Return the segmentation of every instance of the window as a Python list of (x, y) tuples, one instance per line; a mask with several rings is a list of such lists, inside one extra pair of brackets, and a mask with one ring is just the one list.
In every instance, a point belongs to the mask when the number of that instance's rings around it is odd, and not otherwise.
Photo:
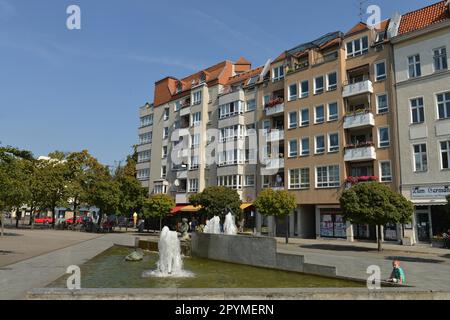
[(302, 81), (300, 85), (301, 93), (301, 98), (304, 98), (309, 96), (309, 81), (307, 80), (303, 81)]
[(289, 129), (293, 129), (297, 127), (298, 123), (297, 125), (297, 112), (291, 112), (290, 111), (288, 120), (289, 125)]
[(314, 90), (314, 94), (319, 94), (324, 92), (324, 77), (322, 76), (318, 76), (320, 77), (316, 77), (314, 83), (315, 85)]
[(154, 190), (154, 194), (166, 194), (167, 192), (167, 186), (159, 184), (160, 185), (155, 185)]
[(337, 102), (333, 102), (328, 104), (328, 121), (334, 121), (338, 120), (338, 106)]
[(245, 178), (245, 186), (248, 187), (254, 187), (255, 185), (255, 176), (253, 175), (246, 175)]
[(139, 136), (140, 144), (145, 144), (152, 143), (152, 132), (148, 132), (143, 134), (142, 134)]
[(167, 108), (164, 110), (163, 119), (165, 121), (169, 120), (170, 111), (171, 110)]
[(201, 121), (201, 112), (197, 112), (191, 115), (191, 127), (198, 126), (200, 125)]
[(284, 67), (282, 66), (278, 66), (280, 67), (273, 68), (272, 71), (272, 81), (275, 82), (283, 79), (284, 77)]
[(380, 114), (381, 114), (389, 112), (388, 98), (387, 94), (383, 93), (385, 94), (378, 94), (376, 97), (376, 101), (377, 113)]
[(137, 173), (137, 179), (140, 180), (148, 180), (150, 176), (150, 170), (148, 169), (141, 169), (143, 170), (138, 170)]
[(448, 68), (448, 66), (446, 49), (445, 47), (443, 48), (441, 48), (433, 50), (434, 56), (434, 67), (435, 71), (440, 71), (449, 69)]
[(324, 106), (322, 105), (315, 107), (315, 123), (318, 124), (323, 123), (325, 121)]
[(305, 108), (300, 111), (300, 118), (301, 127), (303, 127), (308, 126), (310, 122), (309, 117), (309, 109)]
[(144, 127), (153, 125), (153, 115), (150, 115), (143, 117), (139, 120), (141, 120), (141, 127)]
[(147, 150), (138, 153), (138, 163), (146, 162), (150, 161), (151, 155), (151, 150)]
[(413, 124), (423, 123), (425, 121), (424, 108), (424, 102), (423, 98), (416, 98), (410, 100), (411, 114), (411, 120)]
[(193, 94), (193, 105), (197, 105), (202, 103), (202, 91), (198, 91), (194, 93)]
[(310, 154), (309, 139), (308, 137), (301, 139), (301, 156), (308, 156)]
[(446, 92), (446, 93), (437, 94), (438, 114), (439, 119), (445, 119), (450, 118), (450, 92)]
[(297, 99), (298, 90), (297, 89), (297, 85), (295, 84), (293, 84), (288, 87), (288, 91), (289, 101), (293, 101)]
[(162, 166), (161, 169), (161, 178), (164, 179), (166, 178), (167, 172), (167, 168), (166, 166)]
[(268, 133), (270, 130), (271, 124), (270, 120), (263, 120), (262, 124), (262, 128), (264, 132), (264, 133)]
[(191, 159), (190, 166), (190, 170), (197, 170), (199, 167), (199, 156), (192, 156)]
[(195, 134), (191, 136), (191, 148), (194, 149), (199, 147), (200, 145), (200, 134)]
[(163, 146), (162, 149), (162, 158), (165, 159), (167, 158), (168, 154), (168, 150), (167, 146)]
[(321, 136), (316, 136), (315, 139), (315, 154), (321, 154), (325, 153), (325, 138), (322, 134)]
[(316, 182), (317, 188), (332, 188), (339, 187), (340, 185), (340, 177), (339, 166), (338, 165), (334, 165), (330, 166), (316, 167), (316, 177), (317, 181)]
[(392, 177), (391, 162), (389, 161), (381, 161), (380, 164), (380, 168), (381, 176), (380, 178), (381, 182), (392, 182)]
[(245, 163), (245, 158), (244, 160), (245, 154), (245, 150), (237, 149), (231, 149), (222, 152), (218, 154), (218, 160), (219, 166), (226, 166), (230, 165), (243, 164)]
[(426, 172), (428, 169), (427, 152), (427, 148), (426, 144), (419, 144), (413, 146), (414, 156), (414, 164), (415, 164), (414, 168), (414, 172)]
[(289, 170), (289, 189), (306, 189), (310, 188), (310, 169), (308, 168), (304, 168), (300, 169), (293, 169)]
[(376, 81), (381, 81), (386, 80), (387, 76), (386, 67), (386, 62), (384, 61), (379, 62), (375, 63), (375, 77)]
[(389, 128), (387, 127), (382, 127), (384, 128), (379, 128), (379, 148), (385, 148), (390, 146), (390, 141)]
[(270, 95), (266, 95), (265, 97), (264, 95), (263, 102), (264, 107), (267, 107), (270, 101)]
[(234, 189), (241, 189), (242, 187), (242, 175), (233, 175), (229, 176), (219, 176), (218, 179), (218, 184), (219, 186), (223, 186)]
[(289, 141), (289, 157), (292, 158), (297, 157), (298, 155), (298, 143), (297, 139), (294, 139)]
[(181, 128), (181, 121), (179, 120), (175, 120), (177, 121), (174, 121), (173, 127), (174, 129), (178, 129)]
[(168, 127), (164, 127), (163, 130), (163, 140), (168, 138), (169, 134), (169, 129)]
[(242, 105), (242, 101), (235, 101), (230, 103), (219, 106), (219, 119), (223, 119), (244, 113), (243, 112)]
[(338, 152), (340, 147), (339, 146), (339, 137), (338, 133), (333, 133), (335, 134), (329, 134), (328, 137), (328, 152), (332, 153), (334, 152)]
[(450, 141), (445, 141), (440, 143), (441, 147), (441, 153), (442, 169), (450, 169)]
[(178, 101), (175, 103), (174, 110), (176, 112), (178, 111), (181, 110), (182, 106), (182, 101)]
[(337, 74), (338, 73), (334, 72), (327, 75), (327, 91), (333, 91), (337, 89)]
[(248, 112), (256, 110), (256, 100), (254, 99), (250, 100), (248, 100), (247, 103), (247, 109), (246, 111)]
[(245, 131), (244, 133), (245, 127), (242, 125), (235, 125), (233, 126), (224, 128), (220, 130), (219, 137), (219, 141), (222, 142), (233, 141), (239, 139), (241, 139), (245, 137)]
[(189, 179), (189, 185), (188, 192), (195, 193), (199, 191), (199, 180), (197, 179)]
[(364, 37), (348, 42), (346, 46), (347, 50), (347, 58), (354, 57), (368, 53), (369, 49), (369, 43), (368, 38), (369, 37), (365, 36)]
[(421, 76), (421, 72), (420, 55), (416, 55), (408, 57), (408, 62), (409, 78), (413, 78)]

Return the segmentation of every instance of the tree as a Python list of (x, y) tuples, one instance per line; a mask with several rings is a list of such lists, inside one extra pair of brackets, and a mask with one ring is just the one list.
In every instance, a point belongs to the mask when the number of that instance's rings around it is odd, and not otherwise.
[(119, 205), (120, 197), (119, 198), (120, 191), (119, 184), (114, 179), (110, 172), (108, 167), (104, 166), (100, 166), (94, 169), (92, 180), (89, 180), (87, 186), (87, 202), (99, 208), (101, 214), (99, 216), (98, 225), (101, 226), (103, 215), (109, 215), (116, 214)]
[(52, 227), (55, 228), (56, 218), (56, 212), (55, 210), (58, 205), (66, 205), (68, 195), (67, 190), (69, 174), (66, 157), (66, 155), (60, 152), (55, 152), (50, 154), (49, 155), (49, 159), (45, 159), (39, 160), (40, 173), (39, 177), (42, 188), (40, 194), (42, 207), (51, 210), (52, 214)]
[(67, 186), (68, 203), (73, 207), (73, 223), (75, 223), (77, 219), (77, 215), (79, 208), (82, 204), (87, 204), (89, 196), (88, 195), (88, 184), (96, 179), (96, 173), (101, 171), (102, 166), (97, 159), (90, 155), (86, 149), (80, 152), (74, 152), (68, 155), (67, 160), (68, 173)]
[(175, 201), (169, 196), (165, 194), (157, 194), (145, 199), (143, 205), (143, 215), (148, 218), (149, 217), (158, 217), (160, 220), (160, 232), (162, 229), (162, 219), (167, 216), (170, 212), (175, 206)]
[(236, 190), (220, 186), (207, 187), (203, 192), (196, 194), (192, 195), (189, 200), (192, 205), (197, 206), (201, 206), (201, 212), (205, 214), (209, 218), (216, 216), (223, 218), (230, 212), (239, 218), (241, 216), (242, 212), (241, 208), (242, 202), (239, 195)]
[(286, 221), (286, 243), (290, 242), (289, 241), (289, 216), (297, 206), (295, 196), (287, 191), (283, 190), (264, 189), (258, 196), (254, 204), (259, 213), (265, 216), (285, 217)]
[(391, 190), (388, 186), (378, 182), (371, 182), (367, 183), (360, 183), (345, 191), (341, 197), (340, 202), (344, 215), (345, 219), (354, 224), (363, 224), (376, 225), (378, 228), (378, 250), (382, 252), (381, 235), (381, 227), (389, 223), (398, 224), (398, 223), (405, 224), (411, 222), (414, 209), (413, 204), (400, 194)]
[(20, 218), (20, 214), (19, 212), (22, 206), (26, 203), (29, 198), (29, 190), (27, 184), (27, 175), (25, 171), (25, 160), (32, 160), (33, 156), (31, 152), (11, 147), (0, 147), (0, 211), (2, 218), (2, 228), (3, 226), (3, 210), (11, 210), (15, 208), (17, 213), (16, 216), (16, 227), (17, 229)]
[(146, 188), (143, 188), (141, 183), (136, 177), (136, 161), (132, 155), (127, 158), (127, 164), (123, 167), (119, 167), (116, 171), (115, 178), (119, 185), (120, 193), (119, 197), (120, 197), (119, 205), (118, 209), (120, 214), (124, 216), (129, 217), (135, 212), (140, 211), (143, 205), (144, 199), (146, 198), (148, 191)]

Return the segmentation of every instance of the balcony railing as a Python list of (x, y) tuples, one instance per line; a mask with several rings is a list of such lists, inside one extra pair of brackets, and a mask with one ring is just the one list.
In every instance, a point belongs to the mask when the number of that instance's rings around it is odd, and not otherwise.
[(308, 61), (304, 61), (304, 62), (297, 63), (292, 66), (292, 65), (286, 67), (286, 74), (289, 74), (304, 70), (308, 69), (309, 67), (309, 63)]
[(346, 189), (348, 189), (360, 183), (375, 182), (379, 181), (379, 177), (375, 176), (359, 176), (357, 177), (351, 176), (347, 178), (345, 184)]
[(266, 133), (266, 141), (268, 142), (281, 141), (285, 139), (285, 134), (283, 129), (274, 129), (276, 130), (272, 130)]
[(365, 143), (367, 144), (351, 145), (346, 147), (345, 152), (344, 160), (347, 162), (360, 161), (366, 161), (375, 160), (376, 158), (376, 150), (372, 143)]
[(375, 126), (375, 121), (373, 113), (368, 110), (361, 110), (363, 111), (358, 111), (350, 113), (347, 114), (344, 120), (344, 129), (360, 128), (361, 127)]
[(366, 93), (373, 93), (373, 85), (371, 81), (369, 80), (365, 80), (363, 81), (355, 83), (345, 84), (344, 85), (342, 96), (345, 98)]
[(265, 110), (266, 116), (272, 116), (277, 114), (284, 113), (284, 107), (285, 107), (283, 98), (279, 98), (269, 101), (265, 106)]
[(285, 167), (285, 159), (281, 159), (282, 158), (278, 159), (270, 159), (266, 164), (266, 169), (281, 169)]

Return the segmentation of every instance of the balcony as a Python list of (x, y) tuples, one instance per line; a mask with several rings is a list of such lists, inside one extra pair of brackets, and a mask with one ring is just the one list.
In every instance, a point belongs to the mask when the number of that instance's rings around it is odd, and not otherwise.
[(375, 176), (360, 176), (356, 177), (352, 176), (350, 176), (346, 179), (345, 188), (348, 189), (349, 189), (354, 186), (361, 183), (375, 182), (379, 181), (379, 177)]
[(191, 114), (191, 109), (188, 105), (187, 107), (183, 107), (180, 111), (180, 116), (182, 117), (187, 116)]
[(369, 93), (373, 93), (373, 85), (371, 81), (369, 80), (365, 80), (363, 81), (345, 85), (344, 86), (342, 96), (343, 94), (343, 98), (346, 98), (362, 94)]
[(184, 204), (189, 203), (189, 195), (186, 193), (177, 193), (175, 196), (176, 204)]
[(349, 162), (369, 161), (377, 159), (376, 158), (376, 150), (375, 148), (372, 144), (368, 143), (364, 145), (352, 146), (348, 146), (345, 150), (345, 152), (344, 161)]
[(266, 105), (265, 110), (266, 116), (272, 116), (280, 114), (283, 114), (285, 109), (284, 101), (285, 100), (280, 98), (272, 101), (271, 101)]
[(281, 169), (285, 168), (285, 159), (281, 159), (281, 158), (279, 159), (270, 159), (266, 164), (265, 170), (266, 169), (270, 170), (275, 169)]
[(371, 127), (375, 126), (375, 121), (373, 113), (372, 113), (367, 110), (360, 112), (355, 112), (347, 115), (344, 120), (344, 129), (349, 129), (367, 127)]
[(278, 130), (273, 130), (267, 133), (266, 138), (266, 142), (268, 142), (283, 141), (285, 138), (285, 134), (282, 128)]

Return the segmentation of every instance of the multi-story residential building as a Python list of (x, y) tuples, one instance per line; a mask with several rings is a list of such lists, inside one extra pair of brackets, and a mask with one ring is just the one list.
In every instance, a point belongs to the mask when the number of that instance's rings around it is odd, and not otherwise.
[[(191, 194), (201, 192), (206, 186), (221, 185), (236, 189), (244, 203), (244, 208), (250, 206), (263, 188), (285, 189), (295, 194), (298, 206), (286, 226), (284, 219), (263, 218), (256, 214), (256, 228), (269, 230), (269, 234), (283, 235), (289, 226), (290, 235), (305, 238), (377, 239), (376, 226), (352, 225), (344, 219), (338, 200), (343, 191), (354, 184), (374, 180), (387, 184), (393, 189), (413, 198), (418, 206), (415, 224), (422, 226), (425, 212), (431, 217), (436, 200), (426, 200), (430, 184), (434, 193), (445, 193), (450, 155), (450, 141), (447, 120), (450, 114), (447, 47), (448, 42), (448, 4), (442, 3), (402, 16), (398, 14), (374, 27), (359, 23), (347, 33), (334, 32), (284, 52), (272, 62), (255, 69), (243, 57), (234, 63), (226, 61), (180, 80), (169, 77), (155, 83), (154, 103), (141, 108), (140, 144), (138, 148), (138, 177), (151, 193), (167, 193), (174, 197), (178, 205), (173, 211), (195, 211), (188, 199)], [(383, 240), (400, 241), (411, 236), (408, 226), (386, 225), (382, 233)], [(436, 113), (432, 107), (424, 110), (424, 105), (436, 104)], [(413, 172), (412, 165), (427, 173)], [(438, 157), (433, 171), (430, 162)], [(440, 194), (439, 205), (444, 202)]]
[(392, 39), (395, 62), (397, 104), (401, 169), (401, 193), (415, 204), (415, 213), (413, 223), (405, 227), (405, 237), (409, 237), (412, 243), (419, 242), (429, 242), (432, 236), (446, 232), (450, 227), (450, 219), (445, 207), (446, 196), (450, 194), (450, 72), (449, 68), (450, 60), (448, 53), (450, 49), (450, 1), (441, 1), (432, 5), (404, 15), (400, 18), (397, 35)]

